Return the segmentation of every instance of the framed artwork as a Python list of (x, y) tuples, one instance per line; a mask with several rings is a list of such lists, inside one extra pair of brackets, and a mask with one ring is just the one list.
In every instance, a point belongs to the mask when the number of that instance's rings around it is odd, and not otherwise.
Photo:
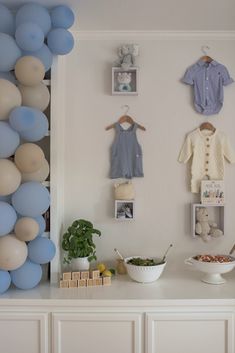
[(135, 204), (134, 201), (126, 200), (115, 200), (115, 218), (116, 220), (120, 220), (129, 221), (134, 219), (134, 208)]
[(201, 203), (204, 205), (224, 205), (225, 203), (225, 188), (224, 181), (220, 180), (203, 180), (201, 183)]

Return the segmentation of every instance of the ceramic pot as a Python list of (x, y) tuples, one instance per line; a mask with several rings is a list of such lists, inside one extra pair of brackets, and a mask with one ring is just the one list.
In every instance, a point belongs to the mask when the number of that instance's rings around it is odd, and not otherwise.
[(72, 260), (72, 267), (73, 271), (75, 271), (80, 270), (78, 271), (85, 270), (83, 271), (88, 270), (89, 270), (90, 266), (90, 262), (88, 261), (88, 257), (79, 257), (81, 258), (76, 258)]

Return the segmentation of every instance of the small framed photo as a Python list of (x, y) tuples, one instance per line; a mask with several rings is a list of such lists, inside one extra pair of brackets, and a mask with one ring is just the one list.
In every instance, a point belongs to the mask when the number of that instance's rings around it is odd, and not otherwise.
[(134, 211), (135, 203), (134, 201), (126, 200), (115, 200), (115, 219), (118, 220), (133, 220), (134, 218)]
[(201, 203), (204, 205), (224, 205), (225, 203), (225, 188), (224, 181), (220, 180), (204, 180), (202, 181), (201, 182)]
[(138, 67), (130, 67), (129, 69), (125, 70), (120, 67), (112, 67), (112, 95), (138, 95), (138, 73), (139, 71)]

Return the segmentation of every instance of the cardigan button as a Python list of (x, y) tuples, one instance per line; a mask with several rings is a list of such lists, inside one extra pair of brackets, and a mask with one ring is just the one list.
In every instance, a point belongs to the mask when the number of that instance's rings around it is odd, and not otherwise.
[(208, 169), (205, 169), (206, 172), (208, 172)]
[(206, 153), (206, 156), (209, 156), (209, 153)]
[(209, 141), (209, 138), (205, 139), (208, 141)]
[(207, 145), (208, 149), (210, 146), (211, 145)]
[(209, 164), (209, 161), (206, 161), (206, 164)]

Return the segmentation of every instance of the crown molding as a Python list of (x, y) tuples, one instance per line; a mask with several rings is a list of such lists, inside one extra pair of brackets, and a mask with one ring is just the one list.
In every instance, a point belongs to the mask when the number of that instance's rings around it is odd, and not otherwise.
[(80, 31), (74, 30), (72, 32), (77, 39), (82, 40), (144, 40), (170, 40), (174, 39), (183, 40), (191, 39), (198, 40), (196, 39), (217, 40), (235, 40), (235, 31)]

